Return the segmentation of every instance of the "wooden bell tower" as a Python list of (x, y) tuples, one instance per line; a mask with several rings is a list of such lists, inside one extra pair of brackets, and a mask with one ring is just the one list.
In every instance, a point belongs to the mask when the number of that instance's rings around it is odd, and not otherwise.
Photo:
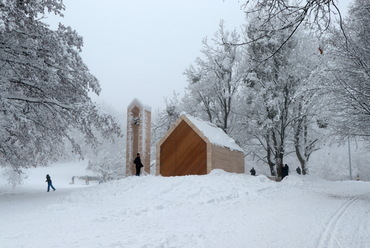
[(127, 124), (126, 147), (126, 176), (135, 175), (136, 172), (134, 163), (133, 162), (136, 157), (136, 153), (140, 153), (141, 161), (144, 166), (141, 170), (141, 174), (150, 174), (150, 157), (151, 123), (151, 108), (142, 104), (139, 100), (135, 98), (129, 105), (127, 109)]

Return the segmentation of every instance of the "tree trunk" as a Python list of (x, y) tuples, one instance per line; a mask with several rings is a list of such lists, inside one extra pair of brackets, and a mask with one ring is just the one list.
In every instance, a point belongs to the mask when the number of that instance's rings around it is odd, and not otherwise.
[(269, 163), (269, 165), (271, 176), (276, 176), (277, 175), (276, 172), (274, 165), (275, 166), (273, 163)]

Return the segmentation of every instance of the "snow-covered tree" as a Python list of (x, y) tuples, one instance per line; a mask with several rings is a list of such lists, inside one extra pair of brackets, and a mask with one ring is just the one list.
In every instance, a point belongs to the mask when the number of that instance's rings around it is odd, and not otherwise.
[(219, 29), (216, 33), (211, 46), (205, 38), (203, 41), (203, 46), (202, 53), (204, 58), (197, 57), (195, 65), (191, 65), (185, 72), (189, 83), (188, 89), (188, 99), (185, 101), (192, 101), (191, 105), (187, 105), (189, 110), (186, 112), (200, 117), (214, 123), (221, 128), (227, 133), (230, 133), (230, 125), (233, 106), (238, 90), (243, 78), (242, 62), (242, 55), (241, 48), (236, 46), (230, 45), (238, 42), (240, 38), (236, 31), (229, 32), (224, 29), (223, 21), (221, 22)]
[[(265, 36), (267, 30), (261, 29), (261, 18), (257, 16), (249, 22), (246, 31), (247, 40), (254, 41), (247, 46), (249, 61), (249, 72), (246, 77), (246, 82), (243, 95), (241, 97), (239, 112), (242, 117), (239, 121), (240, 125), (245, 131), (244, 135), (240, 132), (239, 137), (246, 137), (240, 143), (256, 157), (268, 164), (271, 174), (280, 176), (280, 169), (286, 155), (295, 151), (304, 173), (307, 173), (306, 164), (312, 152), (318, 149), (319, 139), (318, 140), (317, 114), (320, 110), (315, 106), (320, 103), (317, 99), (321, 91), (317, 84), (318, 80), (315, 76), (315, 71), (320, 69), (321, 64), (317, 47), (308, 34), (301, 30), (296, 32), (296, 36), (291, 37), (287, 40), (291, 30), (284, 30), (271, 36)], [(270, 29), (274, 29), (277, 24), (270, 23)], [(284, 47), (279, 48), (284, 41)], [(267, 59), (270, 54), (275, 54)]]
[(153, 119), (152, 127), (151, 132), (151, 148), (153, 152), (151, 154), (152, 158), (154, 159), (156, 155), (155, 150), (156, 152), (156, 145), (159, 141), (164, 135), (171, 127), (178, 118), (179, 118), (182, 111), (182, 106), (179, 99), (179, 93), (173, 92), (172, 98), (165, 98), (165, 109), (160, 111), (158, 110)]
[(330, 24), (334, 22), (334, 20), (339, 20), (340, 27), (342, 24), (342, 16), (337, 4), (337, 0), (309, 0), (305, 1), (293, 0), (246, 0), (242, 6), (248, 16), (258, 17), (259, 21), (259, 30), (264, 31), (265, 32), (260, 32), (258, 36), (255, 36), (253, 40), (248, 40), (244, 43), (239, 44), (248, 44), (267, 37), (272, 37), (282, 32), (286, 33), (285, 37), (275, 48), (275, 50), (270, 51), (270, 54), (265, 54), (264, 59), (268, 59), (275, 55), (279, 50), (283, 48), (299, 29), (305, 26), (309, 26), (322, 33), (328, 30)]
[(333, 97), (337, 107), (335, 112), (340, 113), (336, 117), (334, 122), (337, 126), (337, 130), (343, 136), (351, 135), (352, 136), (360, 136), (370, 141), (370, 44), (370, 2), (367, 0), (355, 0), (349, 9), (348, 16), (343, 25), (346, 36), (342, 35), (339, 30), (335, 30), (330, 39), (331, 46), (327, 52), (330, 57), (328, 80), (334, 83), (329, 87), (332, 87)]
[[(125, 175), (125, 167), (126, 141), (123, 136), (117, 136), (113, 137), (113, 140), (108, 140), (103, 137), (96, 129), (93, 129), (93, 132), (97, 138), (98, 142), (98, 145), (92, 148), (87, 146), (85, 147), (86, 159), (88, 159), (88, 169), (97, 173), (102, 181), (104, 182), (121, 178)], [(100, 109), (113, 117), (118, 126), (122, 129), (125, 129), (124, 124), (124, 117), (123, 113), (118, 112), (110, 106), (103, 103), (99, 104)]]
[(19, 1), (0, 1), (0, 129), (0, 165), (11, 167), (16, 170), (33, 166), (45, 165), (64, 153), (64, 144), (65, 138), (71, 143), (75, 152), (81, 153), (80, 146), (68, 132), (73, 128), (84, 134), (85, 141), (91, 145), (97, 145), (97, 140), (92, 130), (96, 128), (105, 138), (110, 138), (114, 135), (120, 134), (120, 130), (111, 116), (101, 113), (89, 97), (90, 92), (98, 94), (101, 90), (98, 81), (89, 71), (79, 55), (84, 41), (73, 29), (59, 24), (58, 30), (51, 30), (41, 19), (46, 12), (62, 15), (64, 6), (61, 0), (36, 1), (17, 0)]
[(124, 154), (123, 143), (108, 143), (110, 144), (100, 145), (99, 149), (94, 149), (95, 153), (90, 155), (87, 169), (97, 173), (101, 180), (101, 181), (106, 182), (111, 180), (115, 180), (123, 177), (125, 172), (124, 169)]
[[(316, 48), (324, 58), (328, 52), (335, 59), (322, 58), (314, 63), (320, 64), (321, 68), (314, 68), (308, 63), (314, 56), (303, 57), (298, 55), (304, 54), (305, 47), (293, 48), (301, 52), (293, 56), (299, 57), (295, 65), (305, 65), (307, 69), (322, 76), (321, 80), (306, 73), (306, 78), (312, 81), (310, 85), (303, 82), (306, 86), (292, 95), (292, 117), (290, 122), (294, 133), (292, 139), (297, 157), (304, 173), (307, 162), (313, 151), (317, 150), (325, 136), (320, 127), (334, 127), (342, 136), (353, 135), (368, 137), (369, 129), (369, 76), (369, 2), (365, 0), (357, 0), (348, 13), (349, 18), (344, 22), (335, 1), (308, 0), (304, 2), (300, 1), (282, 1), (258, 0), (256, 1), (247, 1), (244, 5), (247, 14), (253, 17), (253, 29), (246, 42), (238, 44), (254, 47), (266, 40), (272, 41), (274, 47), (266, 49), (258, 56), (259, 63), (258, 67), (266, 67), (266, 63), (274, 61), (289, 48), (292, 40), (296, 38), (303, 24), (308, 24), (316, 31), (328, 33), (329, 27), (336, 20), (340, 21), (331, 41), (327, 39), (324, 44), (318, 44)], [(275, 153), (267, 141), (271, 139), (269, 131), (260, 141), (266, 141), (263, 146), (267, 152), (267, 163), (272, 164), (268, 157)], [(303, 69), (301, 75), (295, 74), (295, 78), (302, 82)], [(278, 134), (284, 134), (283, 129), (278, 128)], [(263, 77), (261, 72), (256, 72), (257, 77)], [(273, 149), (279, 143), (273, 142)], [(256, 133), (257, 128), (248, 133)], [(284, 64), (283, 60), (277, 59), (280, 63)], [(274, 134), (273, 140), (279, 135)], [(247, 96), (245, 101), (251, 101)], [(332, 43), (335, 49), (330, 48)], [(272, 97), (267, 97), (271, 102)], [(277, 113), (282, 113), (280, 108)], [(329, 108), (332, 112), (329, 116)], [(320, 81), (321, 85), (315, 84)], [(329, 50), (324, 50), (323, 46)]]
[(307, 31), (300, 31), (298, 41), (293, 53), (289, 60), (292, 75), (296, 77), (298, 83), (292, 98), (293, 102), (291, 110), (292, 119), (291, 124), (293, 135), (292, 139), (296, 156), (300, 164), (301, 170), (304, 175), (308, 173), (308, 169), (307, 164), (313, 152), (317, 151), (327, 139), (328, 130), (326, 121), (332, 114), (327, 106), (331, 101), (327, 97), (327, 88), (323, 86), (323, 79), (322, 74), (327, 70), (323, 64), (322, 55), (319, 49), (319, 41), (314, 40)]
[(280, 170), (286, 151), (286, 143), (290, 134), (288, 130), (290, 126), (292, 115), (291, 117), (290, 109), (293, 103), (293, 97), (299, 80), (291, 71), (289, 59), (294, 50), (297, 45), (297, 40), (292, 39), (269, 60), (262, 59), (268, 54), (274, 53), (286, 38), (289, 32), (281, 32), (277, 35), (256, 40), (256, 37), (260, 37), (265, 31), (259, 29), (260, 25), (260, 21), (257, 15), (256, 19), (252, 19), (247, 27), (246, 33), (249, 40), (255, 40), (248, 47), (249, 63), (251, 67), (249, 74), (246, 79), (245, 105), (244, 109), (247, 119), (245, 120), (249, 126), (250, 133), (253, 140), (263, 148), (266, 152), (264, 156), (259, 155), (268, 165), (272, 175), (276, 175), (275, 164), (278, 176), (281, 176)]

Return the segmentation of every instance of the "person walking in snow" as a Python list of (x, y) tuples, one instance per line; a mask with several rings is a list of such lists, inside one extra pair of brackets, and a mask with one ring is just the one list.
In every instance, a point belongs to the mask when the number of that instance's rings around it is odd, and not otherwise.
[(140, 171), (142, 166), (143, 168), (143, 164), (141, 162), (140, 153), (137, 153), (137, 157), (135, 158), (134, 163), (136, 167), (136, 176), (140, 176)]
[(286, 163), (282, 168), (282, 179), (285, 179), (283, 178), (289, 175), (289, 167)]
[(253, 166), (252, 169), (250, 171), (251, 175), (254, 176), (256, 175), (256, 172)]
[(301, 168), (299, 167), (297, 167), (296, 171), (300, 176), (301, 174)]
[(49, 175), (47, 173), (46, 177), (46, 181), (48, 184), (47, 192), (49, 192), (50, 188), (50, 186), (53, 190), (53, 191), (57, 190), (53, 187), (52, 182), (52, 181)]

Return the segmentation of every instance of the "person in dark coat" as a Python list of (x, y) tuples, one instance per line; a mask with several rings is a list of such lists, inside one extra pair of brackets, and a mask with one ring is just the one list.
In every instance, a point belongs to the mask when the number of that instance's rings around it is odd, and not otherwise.
[(141, 162), (140, 153), (137, 153), (137, 157), (135, 158), (134, 163), (136, 167), (136, 176), (140, 176), (140, 171), (142, 166), (143, 168), (143, 164)]
[(46, 181), (48, 184), (47, 192), (49, 192), (50, 188), (50, 186), (53, 190), (53, 191), (57, 190), (53, 187), (52, 182), (52, 181), (49, 175), (47, 173), (46, 177)]
[(301, 174), (301, 168), (299, 167), (297, 167), (296, 171), (300, 176)]
[(282, 179), (285, 179), (283, 178), (289, 175), (289, 167), (286, 163), (282, 168)]
[(253, 166), (252, 169), (250, 171), (251, 175), (254, 176), (256, 175), (256, 172)]

